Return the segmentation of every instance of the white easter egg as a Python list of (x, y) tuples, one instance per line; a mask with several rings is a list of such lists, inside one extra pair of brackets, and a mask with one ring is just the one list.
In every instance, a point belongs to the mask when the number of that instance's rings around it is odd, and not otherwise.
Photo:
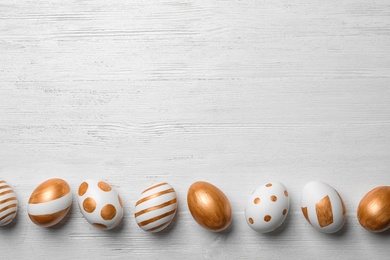
[(15, 217), (17, 213), (18, 207), (18, 203), (17, 198), (12, 188), (8, 183), (3, 180), (0, 180), (0, 226), (4, 226), (7, 225), (12, 222), (12, 221)]
[(304, 186), (301, 197), (301, 208), (304, 216), (311, 225), (319, 231), (326, 233), (333, 233), (339, 231), (344, 225), (346, 218), (346, 209), (343, 200), (337, 191), (329, 185), (320, 181), (311, 181)]
[(122, 220), (124, 211), (121, 199), (119, 195), (110, 185), (103, 181), (90, 179), (83, 181), (79, 187), (78, 196), (79, 207), (83, 215), (88, 222), (94, 226), (99, 228), (105, 230), (111, 229), (117, 226)]
[(54, 178), (46, 181), (40, 184), (32, 193), (29, 199), (27, 209), (29, 217), (33, 223), (39, 226), (44, 227), (50, 227), (55, 225), (58, 223), (66, 216), (70, 209), (72, 204), (72, 195), (70, 187), (66, 181), (58, 178)]
[(177, 208), (177, 197), (175, 191), (172, 186), (165, 182), (156, 184), (145, 189), (138, 198), (136, 203), (135, 210), (135, 219), (138, 225), (142, 230), (150, 232), (158, 232), (166, 228), (172, 221), (175, 215)]
[(265, 233), (270, 232), (274, 230), (280, 226), (285, 220), (289, 210), (289, 197), (288, 192), (285, 186), (278, 182), (270, 182), (255, 190), (250, 197), (247, 203), (245, 211), (246, 220), (249, 226), (256, 231), (261, 233)]

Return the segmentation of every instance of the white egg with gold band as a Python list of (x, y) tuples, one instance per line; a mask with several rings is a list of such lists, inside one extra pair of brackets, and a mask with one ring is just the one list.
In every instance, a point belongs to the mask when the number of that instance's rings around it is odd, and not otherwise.
[(39, 226), (44, 227), (50, 227), (55, 225), (61, 221), (66, 215), (69, 211), (71, 207), (72, 201), (72, 196), (70, 187), (67, 182), (61, 179), (57, 178), (53, 178), (46, 181), (40, 184), (32, 193), (28, 202), (28, 209), (27, 207), (28, 214), (33, 223)]
[(163, 182), (151, 186), (145, 189), (138, 198), (135, 209), (135, 219), (138, 225), (142, 230), (150, 232), (157, 232), (161, 231), (167, 227), (172, 221), (175, 215), (177, 208), (177, 198), (176, 193), (172, 186), (165, 182)]
[(9, 184), (3, 180), (0, 180), (0, 226), (4, 226), (7, 225), (12, 222), (12, 221), (16, 216), (18, 208), (18, 203), (17, 198), (13, 190)]

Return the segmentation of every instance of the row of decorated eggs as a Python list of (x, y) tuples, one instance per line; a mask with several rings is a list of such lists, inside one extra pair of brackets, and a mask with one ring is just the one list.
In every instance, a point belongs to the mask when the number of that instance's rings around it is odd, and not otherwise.
[[(320, 181), (313, 181), (306, 184), (303, 189), (301, 199), (301, 209), (306, 220), (316, 229), (325, 233), (335, 233), (343, 227), (346, 217), (346, 208), (342, 199), (338, 192), (328, 184)], [(89, 223), (101, 229), (111, 229), (117, 226), (122, 220), (124, 212), (121, 196), (107, 182), (89, 179), (81, 183), (78, 190), (78, 204), (83, 215)], [(245, 212), (246, 221), (251, 228), (261, 233), (271, 232), (283, 224), (289, 211), (289, 195), (285, 186), (278, 182), (269, 182), (255, 190), (251, 195), (246, 205)], [(198, 224), (210, 231), (219, 232), (228, 228), (232, 220), (232, 210), (230, 202), (224, 193), (212, 184), (200, 181), (192, 184), (188, 190), (187, 201), (190, 212)], [(72, 203), (72, 194), (68, 183), (62, 179), (54, 178), (46, 181), (39, 185), (32, 193), (28, 202), (28, 214), (31, 220), (39, 226), (46, 227), (54, 226), (64, 218), (69, 211)], [(164, 182), (156, 184), (145, 189), (138, 198), (135, 207), (135, 219), (140, 228), (145, 231), (156, 232), (163, 230), (171, 223), (177, 210), (177, 196), (172, 186)], [(366, 229), (373, 232), (382, 232), (390, 227), (390, 186), (380, 186), (367, 193), (360, 202), (357, 212), (358, 221)], [(18, 202), (15, 194), (11, 187), (4, 181), (0, 179), (0, 227), (9, 224), (15, 217), (17, 213)]]

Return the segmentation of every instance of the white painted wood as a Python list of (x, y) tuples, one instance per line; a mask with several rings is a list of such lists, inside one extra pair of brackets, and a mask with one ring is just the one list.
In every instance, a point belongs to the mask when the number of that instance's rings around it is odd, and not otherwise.
[[(153, 1), (96, 0), (92, 1), (21, 1), (1, 0), (0, 5), (0, 176), (13, 186), (20, 202), (17, 222), (0, 230), (0, 259), (184, 259), (248, 259), (252, 258), (271, 259), (388, 259), (390, 234), (369, 234), (356, 222), (356, 208), (363, 195), (377, 185), (390, 185), (390, 6), (388, 0), (304, 1), (275, 0), (213, 1), (183, 1), (175, 0)], [(123, 225), (115, 231), (103, 232), (90, 226), (81, 215), (74, 196), (74, 206), (67, 220), (56, 228), (46, 229), (35, 226), (28, 218), (26, 211), (28, 197), (38, 184), (51, 177), (60, 177), (69, 181), (75, 196), (78, 185), (86, 178), (102, 178), (117, 188), (125, 203), (125, 217)], [(303, 185), (310, 180), (323, 180), (338, 190), (347, 205), (348, 217), (345, 228), (336, 235), (320, 234), (306, 223), (299, 209), (299, 197)], [(286, 185), (292, 198), (290, 212), (286, 222), (277, 232), (266, 235), (257, 234), (246, 224), (243, 211), (250, 192), (268, 180), (280, 181)], [(198, 180), (206, 180), (219, 187), (230, 198), (234, 212), (233, 225), (229, 231), (219, 234), (209, 233), (197, 225), (190, 215), (186, 203), (186, 192), (191, 183)], [(135, 200), (145, 187), (166, 180), (177, 190), (179, 210), (175, 221), (165, 233), (155, 235), (146, 233), (137, 227), (133, 217)]]

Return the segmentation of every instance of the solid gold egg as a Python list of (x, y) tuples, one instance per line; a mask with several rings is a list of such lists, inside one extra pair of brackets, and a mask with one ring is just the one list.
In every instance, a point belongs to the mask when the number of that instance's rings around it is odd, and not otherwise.
[(358, 219), (360, 223), (363, 227), (369, 231), (374, 232), (381, 232), (387, 230), (390, 226), (390, 186), (381, 186), (372, 190), (365, 195), (360, 202), (358, 207), (357, 214)]
[(188, 191), (187, 197), (187, 201), (189, 209), (193, 217), (199, 225), (210, 231), (215, 232), (219, 232), (225, 230), (230, 224), (232, 220), (232, 210), (231, 205), (228, 199), (224, 193), (212, 184), (205, 182), (199, 181), (201, 182), (196, 182), (191, 185)]

